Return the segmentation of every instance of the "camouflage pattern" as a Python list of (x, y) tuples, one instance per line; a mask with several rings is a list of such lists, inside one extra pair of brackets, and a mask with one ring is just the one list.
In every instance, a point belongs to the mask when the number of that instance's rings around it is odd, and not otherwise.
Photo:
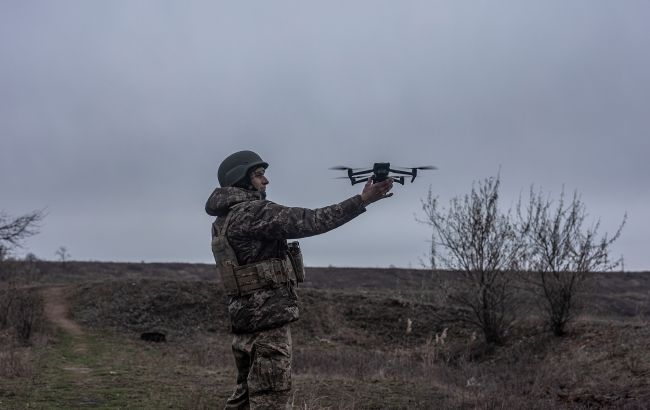
[(249, 333), (273, 328), (288, 323), (295, 321), (299, 318), (299, 311), (297, 303), (298, 297), (295, 289), (292, 284), (288, 283), (287, 286), (283, 286), (278, 288), (257, 291), (251, 295), (239, 297), (231, 297), (228, 306), (228, 310), (231, 323), (231, 329), (233, 333)]
[(237, 386), (235, 391), (226, 403), (226, 409), (290, 409), (291, 389), (291, 365), (292, 343), (289, 325), (284, 326), (270, 330), (248, 334), (238, 334), (234, 336), (232, 347), (237, 369)]
[[(360, 195), (354, 196), (340, 203), (317, 209), (311, 209), (282, 206), (265, 199), (264, 193), (235, 187), (216, 188), (206, 203), (206, 213), (217, 217), (214, 223), (216, 228), (220, 228), (231, 208), (236, 213), (232, 217), (226, 233), (227, 238), (237, 257), (237, 264), (242, 265), (273, 258), (283, 259), (287, 257), (287, 239), (296, 239), (321, 234), (344, 224), (365, 211)], [(250, 333), (281, 326), (298, 319), (297, 295), (292, 283), (278, 288), (258, 291), (251, 295), (230, 298), (228, 309), (233, 333)]]
[[(278, 409), (291, 408), (289, 401), (291, 394), (291, 359), (292, 345), (289, 324), (299, 318), (295, 283), (291, 281), (275, 288), (259, 290), (250, 295), (229, 297), (228, 310), (234, 339), (232, 347), (238, 372), (236, 390), (226, 404), (226, 409)], [(222, 187), (214, 190), (206, 204), (206, 213), (217, 217), (213, 225), (213, 234), (220, 231), (229, 212), (233, 212), (225, 233), (226, 237), (236, 256), (238, 266), (259, 262), (273, 258), (286, 259), (288, 250), (287, 239), (296, 239), (324, 233), (349, 221), (365, 211), (361, 197), (357, 195), (337, 204), (317, 209), (311, 209), (281, 206), (265, 199), (265, 193), (236, 187)]]

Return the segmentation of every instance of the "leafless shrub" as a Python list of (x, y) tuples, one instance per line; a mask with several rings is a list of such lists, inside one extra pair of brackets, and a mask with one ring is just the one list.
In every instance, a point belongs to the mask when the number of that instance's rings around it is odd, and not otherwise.
[[(469, 195), (452, 199), (447, 210), (440, 208), (437, 197), (433, 196), (430, 189), (427, 199), (422, 203), (426, 218), (422, 221), (433, 228), (431, 254), (432, 269), (436, 269), (438, 264), (447, 269), (458, 272), (459, 278), (449, 296), (450, 300), (465, 309), (459, 311), (458, 318), (480, 329), (488, 343), (501, 344), (509, 328), (515, 319), (518, 293), (510, 271), (516, 267), (524, 250), (519, 231), (511, 221), (510, 212), (503, 214), (498, 207), (500, 179), (492, 177), (479, 182), (473, 186)], [(443, 253), (438, 253), (437, 246), (443, 247)]]
[(603, 237), (598, 237), (599, 221), (591, 227), (585, 227), (586, 208), (576, 191), (570, 202), (566, 202), (563, 190), (555, 208), (551, 200), (543, 197), (541, 191), (536, 193), (531, 188), (529, 201), (526, 211), (522, 209), (521, 202), (518, 207), (518, 211), (522, 232), (527, 241), (526, 247), (527, 253), (523, 262), (532, 274), (527, 276), (532, 283), (534, 291), (540, 298), (547, 322), (555, 335), (560, 336), (564, 334), (567, 323), (573, 318), (584, 287), (593, 272), (612, 270), (622, 263), (621, 259), (613, 261), (609, 258), (610, 245), (620, 237), (626, 218), (625, 216), (614, 235), (610, 239), (606, 233)]
[(23, 344), (29, 344), (35, 331), (42, 327), (44, 321), (43, 310), (43, 301), (39, 294), (33, 289), (17, 289), (13, 287), (0, 290), (0, 330), (7, 329), (12, 331), (17, 341)]

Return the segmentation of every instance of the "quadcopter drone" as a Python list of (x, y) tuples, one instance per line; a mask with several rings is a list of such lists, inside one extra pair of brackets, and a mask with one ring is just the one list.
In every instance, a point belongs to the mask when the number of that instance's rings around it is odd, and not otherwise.
[(375, 182), (381, 182), (389, 178), (393, 178), (394, 181), (403, 185), (405, 180), (406, 176), (411, 176), (411, 182), (413, 182), (416, 177), (419, 170), (434, 170), (438, 168), (434, 166), (406, 167), (395, 167), (399, 169), (390, 169), (390, 163), (375, 163), (372, 169), (363, 170), (362, 168), (352, 168), (344, 166), (338, 166), (329, 168), (333, 170), (342, 170), (347, 171), (348, 177), (338, 177), (341, 179), (349, 179), (352, 185), (359, 183), (368, 181), (370, 179)]

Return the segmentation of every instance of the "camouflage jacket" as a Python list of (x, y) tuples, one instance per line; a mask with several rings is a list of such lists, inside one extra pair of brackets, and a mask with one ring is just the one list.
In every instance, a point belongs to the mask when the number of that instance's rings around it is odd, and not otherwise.
[[(226, 236), (237, 257), (239, 266), (272, 258), (286, 258), (287, 240), (307, 237), (323, 233), (342, 225), (365, 211), (360, 195), (354, 196), (340, 203), (317, 209), (311, 209), (282, 206), (265, 199), (264, 193), (235, 187), (216, 188), (206, 202), (206, 213), (217, 217), (213, 224), (220, 229), (223, 224), (226, 216), (232, 208), (236, 214), (232, 216), (226, 232)], [(278, 327), (298, 319), (299, 315), (296, 292), (293, 285), (289, 284), (285, 287), (261, 290), (250, 295), (229, 298), (228, 309), (233, 333), (248, 333)]]

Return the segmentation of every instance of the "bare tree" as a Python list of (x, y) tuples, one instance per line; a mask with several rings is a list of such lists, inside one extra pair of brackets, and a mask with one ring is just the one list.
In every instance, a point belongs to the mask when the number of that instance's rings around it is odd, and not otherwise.
[(527, 240), (527, 253), (525, 261), (535, 290), (542, 302), (543, 308), (551, 330), (558, 336), (564, 335), (567, 324), (574, 316), (583, 289), (592, 272), (612, 270), (622, 263), (622, 259), (612, 261), (609, 257), (610, 245), (619, 238), (626, 219), (626, 215), (613, 236), (598, 237), (599, 221), (590, 227), (585, 227), (586, 207), (575, 191), (570, 202), (566, 202), (563, 190), (555, 208), (551, 199), (543, 197), (541, 191), (535, 193), (531, 187), (528, 208), (523, 212), (520, 201), (518, 213), (523, 233)]
[(60, 261), (62, 265), (63, 264), (69, 259), (71, 255), (68, 252), (66, 247), (64, 246), (60, 246), (55, 253), (59, 259), (59, 263)]
[(39, 223), (45, 216), (44, 212), (39, 210), (14, 218), (5, 213), (0, 211), (0, 262), (7, 258), (14, 249), (22, 246), (22, 241), (26, 238), (34, 235), (38, 233)]
[[(423, 222), (433, 227), (431, 258), (432, 266), (439, 266), (459, 273), (459, 285), (450, 292), (449, 299), (459, 304), (465, 309), (459, 319), (479, 328), (488, 343), (502, 343), (507, 331), (515, 320), (518, 301), (518, 292), (513, 280), (515, 276), (509, 273), (516, 267), (524, 249), (520, 238), (521, 232), (511, 223), (510, 212), (501, 213), (498, 207), (500, 176), (485, 179), (473, 185), (470, 195), (452, 199), (447, 210), (440, 208), (437, 197), (433, 197), (430, 189), (427, 199), (422, 204), (427, 218)], [(443, 253), (436, 250), (438, 246), (442, 248)]]

